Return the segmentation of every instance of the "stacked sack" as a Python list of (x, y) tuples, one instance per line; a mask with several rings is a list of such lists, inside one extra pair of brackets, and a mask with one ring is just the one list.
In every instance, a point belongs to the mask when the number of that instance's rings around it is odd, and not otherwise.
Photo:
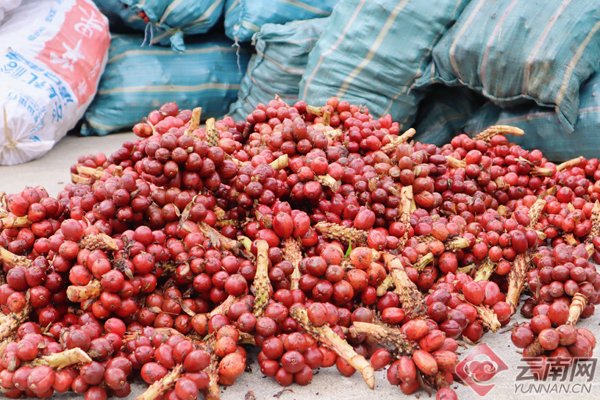
[(40, 157), (52, 148), (56, 142), (75, 126), (92, 100), (105, 67), (110, 41), (108, 22), (91, 0), (25, 0), (19, 7), (5, 13), (0, 30), (0, 121), (0, 165), (12, 165), (26, 162)]
[(235, 100), (251, 54), (250, 46), (235, 47), (233, 41), (218, 33), (216, 25), (223, 13), (224, 0), (164, 0), (152, 1), (130, 0), (94, 0), (100, 9), (109, 18), (112, 32), (119, 32), (113, 39), (106, 71), (102, 78), (97, 96), (86, 113), (81, 133), (85, 135), (101, 135), (131, 129), (141, 116), (146, 115), (161, 104), (176, 101), (179, 107), (188, 108), (203, 107), (202, 119), (224, 115)]
[[(448, 86), (443, 97), (431, 96), (421, 106), (419, 120), (416, 125), (419, 140), (445, 143), (445, 138), (465, 131), (473, 133), (493, 125), (508, 124), (517, 126), (525, 131), (527, 135), (510, 139), (525, 148), (538, 148), (552, 161), (562, 161), (581, 155), (589, 158), (597, 156), (596, 145), (599, 139), (600, 111), (596, 94), (599, 87), (596, 71), (600, 70), (600, 11), (595, 1), (566, 2), (549, 0), (542, 8), (535, 2), (520, 0), (509, 2), (496, 2), (473, 0), (465, 9), (456, 23), (433, 49), (433, 61), (415, 86), (429, 91), (436, 83)], [(435, 111), (444, 108), (445, 114)]]
[(115, 35), (111, 45), (107, 67), (95, 99), (85, 114), (85, 122), (80, 133), (87, 135), (104, 135), (130, 128), (138, 122), (141, 115), (146, 115), (161, 104), (174, 101), (182, 108), (202, 107), (202, 114), (207, 117), (222, 115), (236, 99), (242, 78), (250, 57), (250, 51), (232, 48), (230, 40), (221, 35), (203, 35), (188, 40), (186, 53), (174, 53), (169, 47), (151, 46), (140, 47), (144, 39), (142, 35)]
[(138, 31), (144, 31), (147, 45), (158, 44), (165, 46), (171, 46), (174, 51), (183, 53), (186, 49), (183, 36), (189, 36), (207, 33), (219, 20), (222, 14), (224, 0), (181, 0), (177, 1), (169, 0), (150, 1), (138, 0), (94, 0), (98, 6), (111, 20), (111, 26), (119, 29), (125, 26)]

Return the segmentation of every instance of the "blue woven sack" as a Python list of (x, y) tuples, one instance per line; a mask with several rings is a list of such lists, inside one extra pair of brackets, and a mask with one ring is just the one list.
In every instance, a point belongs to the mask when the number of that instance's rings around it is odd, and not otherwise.
[(142, 31), (146, 29), (148, 24), (134, 11), (120, 0), (93, 0), (99, 9), (109, 20), (111, 32), (119, 31), (121, 33), (128, 30), (133, 30)]
[(432, 64), (419, 84), (427, 85), (433, 82), (445, 83), (449, 85), (464, 85), (483, 94), (496, 104), (505, 107), (512, 107), (534, 101), (539, 105), (552, 107), (556, 110), (564, 132), (573, 131), (578, 115), (579, 87), (600, 65), (600, 3), (596, 0), (473, 0), (464, 11), (454, 26), (434, 48)]
[(473, 91), (465, 87), (449, 87), (442, 85), (434, 85), (419, 105), (419, 109), (416, 120), (413, 126), (416, 130), (416, 134), (413, 139), (424, 143), (430, 143), (441, 147), (445, 144), (450, 142), (453, 137), (462, 132), (465, 126), (474, 113), (486, 103), (487, 99)]
[(400, 1), (378, 0), (341, 0), (329, 19), (328, 26), (310, 54), (307, 68), (300, 85), (300, 99), (316, 106), (323, 106), (330, 96), (336, 96), (351, 103), (367, 105), (372, 115), (379, 117), (389, 114), (402, 125), (402, 129), (410, 127), (417, 113), (417, 107), (424, 93), (412, 89), (416, 79), (420, 77), (430, 62), (432, 48), (459, 16), (469, 0), (404, 0)]
[[(143, 30), (145, 34), (145, 44), (158, 44), (172, 47), (174, 51), (185, 52), (184, 35), (193, 35), (206, 33), (218, 22), (223, 12), (224, 0), (94, 0), (98, 7), (111, 19), (111, 23), (115, 24), (120, 19), (123, 24), (136, 30)], [(138, 12), (144, 12), (149, 19), (149, 23), (145, 23), (143, 19), (138, 16)]]
[(224, 36), (201, 36), (191, 40), (185, 53), (175, 53), (168, 48), (156, 46), (150, 47), (139, 47), (144, 39), (141, 35), (114, 35), (111, 44), (108, 63), (95, 98), (85, 114), (85, 123), (82, 129), (84, 135), (103, 135), (132, 127), (151, 111), (157, 109), (166, 102), (176, 101), (180, 109), (191, 109), (199, 106), (203, 108), (202, 115), (207, 118), (220, 116), (226, 113), (232, 103), (236, 100), (242, 78), (250, 57), (250, 52), (246, 49), (237, 49), (232, 47), (232, 42)]
[(529, 150), (540, 149), (549, 160), (560, 162), (580, 156), (588, 158), (600, 158), (600, 73), (595, 73), (580, 89), (578, 117), (573, 133), (565, 133), (558, 113), (548, 108), (539, 106), (521, 107), (514, 109), (503, 109), (491, 102), (485, 105), (472, 115), (464, 128), (465, 132), (472, 136), (492, 125), (511, 125), (516, 126), (524, 130), (525, 134), (519, 137), (509, 137), (510, 141), (516, 143)]
[(225, 32), (228, 37), (239, 43), (251, 41), (254, 34), (260, 31), (261, 27), (266, 23), (277, 24), (283, 24), (293, 21), (321, 18), (329, 16), (339, 0), (227, 0), (225, 6)]
[(314, 45), (327, 25), (327, 18), (319, 18), (311, 20), (291, 22), (283, 25), (273, 24), (265, 24), (259, 33), (254, 36), (256, 54), (252, 55), (247, 72), (243, 79), (237, 101), (232, 105), (229, 114), (236, 120), (245, 120), (246, 116), (252, 112), (259, 103), (266, 104), (277, 95), (288, 104), (293, 104), (298, 101), (299, 85), (308, 61), (308, 56)]

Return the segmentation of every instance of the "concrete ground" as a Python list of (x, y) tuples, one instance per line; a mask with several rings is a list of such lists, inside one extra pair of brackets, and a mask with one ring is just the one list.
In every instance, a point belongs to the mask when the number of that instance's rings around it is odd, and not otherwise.
[[(595, 368), (597, 359), (590, 359), (594, 367), (587, 370), (592, 375), (589, 383), (586, 377), (576, 376), (586, 371), (582, 366), (570, 368), (564, 381), (559, 377), (541, 382), (517, 379), (526, 364), (520, 360), (521, 356), (510, 340), (510, 332), (494, 334), (488, 331), (481, 340), (508, 366), (508, 370), (499, 373), (485, 384), (494, 386), (483, 398), (469, 387), (459, 384), (452, 385), (457, 392), (460, 399), (536, 399), (541, 398), (545, 400), (600, 399), (600, 368)], [(221, 389), (222, 400), (262, 399), (303, 400), (315, 399), (332, 400), (350, 400), (404, 398), (428, 398), (427, 393), (422, 390), (411, 396), (404, 396), (398, 387), (391, 386), (385, 377), (385, 371), (377, 371), (375, 391), (370, 391), (358, 373), (348, 379), (340, 375), (335, 368), (321, 369), (315, 375), (311, 385), (303, 387), (294, 384), (285, 391), (272, 379), (262, 375), (256, 361), (256, 352), (252, 353), (249, 362), (253, 372), (242, 374), (233, 386)], [(131, 132), (100, 137), (91, 137), (67, 136), (56, 145), (54, 149), (40, 159), (21, 165), (0, 168), (0, 190), (11, 194), (20, 191), (26, 186), (44, 186), (51, 195), (55, 196), (64, 185), (70, 181), (69, 166), (74, 163), (79, 155), (102, 152), (108, 155), (117, 149), (123, 141), (136, 138)], [(579, 322), (578, 326), (588, 328), (600, 340), (600, 318), (597, 314), (591, 318)], [(136, 383), (128, 399), (133, 400), (147, 387), (142, 383)], [(58, 399), (80, 399), (84, 397), (72, 393), (52, 396)], [(473, 345), (461, 350), (461, 360), (474, 348)], [(523, 318), (516, 318), (512, 322), (522, 322)], [(574, 369), (575, 374), (572, 380), (570, 374)], [(5, 398), (0, 393), (0, 399)]]

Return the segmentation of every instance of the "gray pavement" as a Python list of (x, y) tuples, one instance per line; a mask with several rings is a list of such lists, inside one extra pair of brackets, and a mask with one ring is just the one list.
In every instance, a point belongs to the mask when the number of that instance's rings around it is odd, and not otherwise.
[[(541, 382), (526, 379), (517, 380), (525, 365), (510, 340), (510, 332), (502, 334), (487, 332), (482, 341), (508, 366), (508, 370), (499, 373), (486, 384), (495, 385), (483, 398), (468, 386), (453, 384), (460, 399), (537, 399), (541, 398), (545, 400), (600, 399), (600, 366), (586, 369), (584, 364), (569, 369), (569, 374), (561, 382), (561, 376)], [(311, 385), (303, 387), (294, 384), (286, 392), (271, 378), (267, 378), (262, 375), (256, 361), (256, 352), (250, 353), (252, 373), (243, 373), (233, 386), (221, 389), (221, 398), (225, 400), (252, 399), (248, 395), (251, 390), (257, 400), (278, 398), (282, 400), (302, 400), (317, 399), (330, 400), (394, 399), (413, 398), (427, 399), (428, 395), (422, 390), (411, 396), (404, 396), (398, 387), (392, 387), (385, 377), (385, 371), (377, 372), (375, 391), (370, 391), (358, 373), (348, 379), (340, 375), (335, 368), (321, 369), (315, 375)], [(74, 163), (79, 155), (102, 152), (108, 155), (117, 149), (123, 141), (136, 138), (131, 132), (100, 137), (89, 137), (67, 136), (42, 158), (25, 164), (7, 167), (0, 167), (0, 191), (15, 193), (27, 186), (44, 186), (51, 195), (55, 196), (64, 184), (70, 181), (69, 166)], [(580, 321), (579, 326), (589, 329), (600, 339), (600, 318), (597, 313), (591, 318)], [(145, 389), (144, 383), (136, 383), (128, 399), (133, 400)], [(83, 396), (71, 393), (51, 396), (56, 399), (83, 399)], [(471, 346), (462, 350), (461, 360), (472, 350)], [(587, 371), (592, 374), (589, 383), (586, 376), (578, 376)], [(593, 366), (597, 364), (596, 359), (592, 359)], [(570, 373), (575, 370), (573, 380)], [(0, 393), (0, 399), (5, 399)], [(596, 356), (600, 353), (597, 348)]]

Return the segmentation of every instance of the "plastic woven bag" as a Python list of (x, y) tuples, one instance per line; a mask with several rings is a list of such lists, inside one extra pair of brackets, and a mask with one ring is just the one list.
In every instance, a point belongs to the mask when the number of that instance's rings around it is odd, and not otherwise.
[(194, 35), (208, 32), (217, 22), (223, 13), (224, 0), (120, 0), (134, 12), (144, 11), (150, 22), (149, 28), (157, 31), (151, 31), (147, 40), (153, 43), (159, 43), (163, 45), (170, 45), (174, 50), (182, 52), (186, 49), (183, 38), (184, 35)]
[(86, 121), (82, 128), (82, 135), (104, 135), (131, 127), (166, 102), (176, 101), (180, 109), (191, 109), (199, 106), (203, 108), (202, 114), (204, 118), (217, 117), (226, 113), (232, 103), (236, 100), (242, 78), (250, 57), (250, 50), (233, 48), (231, 40), (221, 35), (216, 36), (204, 35), (189, 40), (186, 53), (175, 53), (168, 48), (158, 46), (148, 47), (139, 47), (144, 39), (142, 35), (114, 35), (110, 51), (108, 63), (96, 96), (85, 115)]
[(330, 96), (336, 96), (351, 103), (367, 105), (371, 114), (378, 118), (390, 113), (392, 118), (401, 123), (401, 129), (410, 127), (417, 113), (417, 106), (424, 93), (413, 90), (413, 86), (430, 62), (432, 48), (458, 17), (468, 0), (408, 0), (400, 1), (378, 0), (341, 0), (329, 18), (328, 26), (310, 54), (308, 64), (300, 85), (300, 99), (316, 106), (323, 106)]
[(5, 13), (16, 8), (20, 5), (22, 0), (0, 0), (0, 23), (2, 23), (4, 16)]
[(413, 139), (423, 143), (434, 144), (441, 147), (445, 144), (450, 142), (453, 137), (462, 132), (469, 119), (488, 101), (485, 97), (465, 87), (447, 87), (443, 85), (434, 85), (420, 104), (417, 118), (413, 126), (417, 132)]
[(285, 24), (292, 21), (307, 20), (317, 18), (321, 18), (329, 16), (339, 0), (227, 0), (225, 6), (225, 32), (228, 37), (239, 43), (251, 41), (254, 34), (260, 31), (262, 26), (267, 23), (274, 24)]
[(524, 130), (525, 134), (519, 137), (509, 137), (510, 141), (518, 144), (527, 149), (540, 149), (549, 160), (560, 162), (580, 156), (588, 158), (600, 158), (600, 73), (596, 73), (585, 82), (580, 91), (578, 117), (573, 133), (565, 133), (557, 112), (545, 107), (536, 106), (520, 107), (512, 109), (503, 109), (490, 102), (481, 108), (470, 117), (464, 128), (465, 132), (472, 136), (492, 125), (514, 125)]
[(538, 105), (551, 107), (555, 109), (565, 131), (573, 131), (578, 115), (579, 87), (600, 65), (600, 7), (597, 0), (513, 0), (509, 1), (473, 0), (464, 11), (454, 26), (435, 47), (433, 53), (433, 62), (420, 83), (426, 85), (432, 82), (444, 83), (450, 85), (464, 85), (483, 94), (496, 104), (505, 107), (514, 107), (534, 100)]
[(0, 165), (11, 165), (26, 162), (41, 156), (51, 149), (55, 143), (77, 124), (96, 93), (98, 82), (106, 64), (110, 38), (108, 31), (108, 22), (93, 3), (87, 0), (30, 0), (6, 14), (0, 29)]
[(318, 18), (313, 20), (291, 22), (283, 25), (273, 24), (265, 24), (259, 33), (254, 36), (256, 54), (252, 55), (247, 72), (242, 81), (242, 85), (237, 100), (231, 107), (229, 114), (236, 120), (244, 120), (260, 102), (266, 104), (277, 95), (288, 104), (294, 104), (298, 99), (300, 81), (305, 70), (309, 54), (321, 34), (327, 26), (327, 18)]

